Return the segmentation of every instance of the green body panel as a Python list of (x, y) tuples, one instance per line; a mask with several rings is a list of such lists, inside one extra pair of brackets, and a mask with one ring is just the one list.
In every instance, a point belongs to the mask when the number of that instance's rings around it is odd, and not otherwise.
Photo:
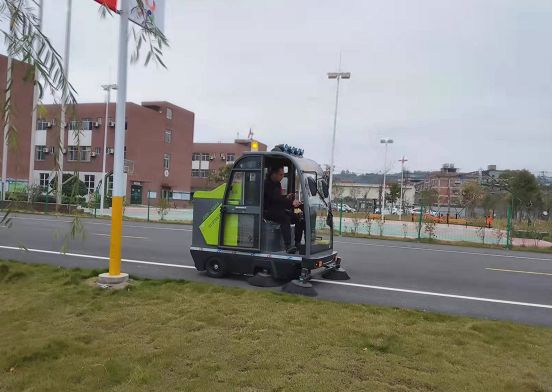
[[(194, 199), (212, 199), (220, 201), (212, 211), (199, 226), (201, 232), (207, 245), (217, 246), (219, 238), (221, 214), (221, 209), (220, 209), (226, 188), (226, 183), (211, 191), (202, 191), (194, 193)], [(225, 221), (224, 236), (224, 245), (231, 246), (237, 246), (238, 240), (238, 215), (234, 214), (227, 214)], [(234, 184), (230, 193), (228, 203), (232, 205), (240, 205), (242, 192), (241, 187)]]

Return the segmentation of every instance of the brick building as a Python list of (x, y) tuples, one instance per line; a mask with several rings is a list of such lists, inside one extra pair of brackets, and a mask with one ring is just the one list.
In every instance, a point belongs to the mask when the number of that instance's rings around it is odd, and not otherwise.
[[(191, 165), (188, 159), (191, 153), (194, 125), (194, 113), (167, 102), (146, 102), (139, 105), (130, 102), (126, 104), (127, 119), (125, 141), (125, 170), (126, 198), (130, 204), (146, 204), (148, 191), (153, 203), (161, 197), (183, 202), (190, 189), (190, 171)], [(73, 173), (76, 169), (91, 194), (99, 186), (102, 176), (103, 158), (106, 154), (106, 173), (111, 173), (113, 169), (113, 152), (114, 144), (116, 103), (109, 104), (106, 150), (104, 152), (105, 110), (105, 103), (77, 104), (74, 113), (68, 113), (66, 130), (64, 140), (64, 173)], [(47, 117), (38, 121), (36, 137), (35, 168), (35, 182), (45, 187), (53, 175), (54, 159), (58, 149), (60, 105), (46, 105)], [(107, 194), (111, 194), (112, 184), (112, 176), (107, 177)], [(80, 132), (78, 140), (75, 136), (75, 131)]]
[[(28, 65), (14, 60), (12, 68), (12, 78), (13, 82), (11, 92), (11, 112), (10, 117), (13, 125), (17, 130), (17, 140), (19, 144), (17, 150), (13, 150), (10, 146), (8, 149), (7, 160), (7, 178), (8, 186), (11, 187), (21, 180), (27, 180), (29, 175), (29, 161), (30, 157), (28, 152), (30, 148), (31, 115), (33, 100), (33, 87), (32, 83), (24, 83), (23, 79), (27, 73)], [(0, 90), (0, 102), (4, 103), (6, 99), (6, 78), (8, 62), (7, 56), (0, 56), (0, 76), (2, 74), (3, 86)], [(0, 161), (3, 161), (3, 148), (0, 147)], [(3, 139), (4, 129), (4, 121), (2, 121), (2, 127), (0, 131)]]
[(466, 183), (479, 181), (479, 175), (471, 173), (461, 173), (454, 166), (454, 164), (444, 164), (440, 171), (432, 172), (422, 181), (416, 184), (415, 185), (417, 202), (419, 203), (421, 192), (425, 190), (434, 189), (438, 191), (438, 206), (445, 206), (449, 205), (449, 199), (451, 206), (456, 206), (461, 204), (462, 194), (462, 188)]
[[(147, 204), (148, 191), (153, 205), (163, 197), (179, 205), (185, 205), (193, 189), (211, 189), (213, 184), (208, 184), (207, 176), (251, 150), (267, 151), (267, 145), (248, 139), (238, 139), (231, 143), (193, 143), (195, 114), (168, 102), (145, 102), (140, 105), (133, 103), (126, 103), (125, 172), (126, 200), (132, 204)], [(89, 193), (93, 193), (99, 186), (102, 179), (103, 158), (106, 156), (107, 194), (111, 194), (116, 105), (110, 102), (108, 110), (107, 144), (104, 151), (105, 113), (106, 103), (82, 103), (75, 106), (74, 112), (67, 113), (64, 141), (63, 168), (64, 173), (73, 173), (77, 170)], [(18, 130), (19, 149), (16, 154), (9, 150), (7, 182), (28, 185), (29, 171), (32, 100), (33, 85), (22, 82), (28, 68), (24, 63), (15, 62), (12, 87), (13, 123)], [(45, 105), (46, 115), (38, 120), (35, 140), (34, 183), (46, 187), (55, 176), (55, 158), (58, 154), (61, 105)], [(7, 73), (7, 57), (0, 55), (0, 75)], [(0, 99), (5, 101), (5, 90), (0, 88)], [(76, 131), (81, 134), (77, 139), (74, 135)]]
[[(191, 156), (191, 190), (193, 191), (213, 189), (217, 184), (210, 182), (208, 177), (210, 173), (215, 173), (227, 164), (233, 164), (236, 159), (242, 156), (244, 152), (251, 151), (267, 151), (267, 145), (248, 139), (237, 139), (232, 143), (194, 143)], [(258, 143), (256, 149), (253, 143)]]

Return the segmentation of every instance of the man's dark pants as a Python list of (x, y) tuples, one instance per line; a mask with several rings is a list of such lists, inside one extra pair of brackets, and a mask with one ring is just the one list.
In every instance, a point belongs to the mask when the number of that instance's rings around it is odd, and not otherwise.
[(266, 219), (280, 224), (284, 240), (285, 245), (287, 246), (291, 244), (291, 223), (295, 224), (295, 241), (298, 245), (301, 241), (302, 236), (304, 229), (304, 222), (299, 214), (290, 214), (284, 211), (267, 210), (264, 214), (264, 218)]

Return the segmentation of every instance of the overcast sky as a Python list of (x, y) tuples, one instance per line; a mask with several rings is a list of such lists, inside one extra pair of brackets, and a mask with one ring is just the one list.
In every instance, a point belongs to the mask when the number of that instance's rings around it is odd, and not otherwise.
[[(286, 142), (306, 149), (306, 155), (322, 163), (329, 162), (336, 82), (327, 78), (327, 72), (337, 70), (342, 52), (342, 70), (352, 72), (352, 78), (341, 83), (336, 158), (336, 166), (359, 172), (376, 172), (383, 169), (384, 147), (379, 142), (382, 137), (394, 138), (395, 143), (389, 147), (388, 160), (395, 162), (392, 171), (400, 170), (399, 158), (405, 154), (410, 170), (437, 170), (445, 161), (469, 171), (495, 163), (500, 168), (526, 168), (532, 171), (552, 171), (552, 2), (548, 0), (381, 0), (377, 1), (271, 0), (166, 0), (166, 33), (171, 45), (164, 57), (168, 69), (135, 65), (130, 68), (128, 101), (166, 100), (196, 113), (195, 142), (231, 142), (239, 131), (244, 138), (252, 126), (256, 138), (270, 146)], [(105, 100), (100, 84), (116, 83), (118, 16), (102, 21), (98, 13), (98, 4), (91, 0), (74, 0), (70, 65), (70, 79), (77, 90), (80, 103)], [(65, 7), (64, 0), (45, 0), (45, 31), (59, 50), (63, 50)]]

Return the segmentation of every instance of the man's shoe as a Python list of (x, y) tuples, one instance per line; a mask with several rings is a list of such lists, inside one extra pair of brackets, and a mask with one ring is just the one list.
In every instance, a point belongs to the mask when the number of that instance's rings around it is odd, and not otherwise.
[(297, 248), (294, 246), (287, 246), (286, 249), (286, 253), (291, 254), (295, 254), (297, 252)]

